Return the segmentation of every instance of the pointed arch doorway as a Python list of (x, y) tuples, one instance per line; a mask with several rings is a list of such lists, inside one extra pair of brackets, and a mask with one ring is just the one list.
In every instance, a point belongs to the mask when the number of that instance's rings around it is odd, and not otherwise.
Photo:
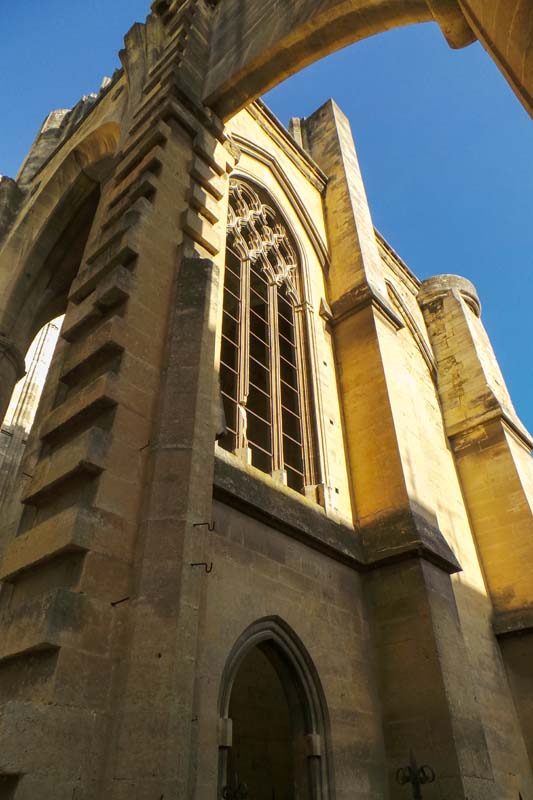
[(270, 618), (259, 621), (246, 630), (232, 649), (223, 676), (219, 707), (219, 784), (218, 797), (227, 800), (333, 800), (334, 794), (330, 771), (327, 711), (325, 701), (316, 670), (308, 654), (295, 634), (280, 619)]

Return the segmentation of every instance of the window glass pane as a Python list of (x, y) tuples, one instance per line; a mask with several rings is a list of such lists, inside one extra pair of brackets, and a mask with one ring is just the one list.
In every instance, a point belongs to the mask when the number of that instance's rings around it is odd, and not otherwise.
[(252, 452), (252, 462), (253, 466), (266, 473), (270, 473), (272, 468), (272, 461), (270, 456), (250, 443), (251, 448)]
[(278, 292), (278, 305), (279, 313), (290, 323), (294, 323), (293, 316), (293, 310), (292, 305), (290, 301), (287, 297), (286, 289), (285, 286), (281, 286)]
[(241, 296), (240, 295), (240, 280), (230, 269), (226, 269), (225, 274), (225, 286), (227, 290), (237, 297)]
[[(254, 445), (270, 455), (271, 451), (271, 429), (270, 425), (249, 411), (247, 416), (248, 422), (248, 437), (250, 445)], [(269, 472), (271, 468), (271, 465), (269, 465)]]
[(279, 317), (279, 331), (282, 336), (290, 342), (294, 344), (294, 327), (280, 312)]
[(285, 433), (297, 442), (301, 443), (301, 425), (299, 416), (296, 415), (287, 410), (286, 408), (282, 407), (283, 431)]
[(282, 402), (282, 406), (290, 411), (299, 417), (300, 411), (299, 398), (297, 392), (289, 385), (283, 382), (281, 383)]
[(266, 303), (268, 299), (268, 287), (264, 279), (251, 267), (250, 276), (250, 285), (252, 290), (258, 299), (252, 299), (251, 307), (255, 307), (258, 301), (262, 300)]
[(222, 363), (220, 370), (220, 377), (221, 391), (237, 402), (237, 372), (230, 369)]
[(253, 309), (250, 309), (250, 329), (253, 334), (263, 341), (268, 344), (268, 325), (264, 318), (256, 313)]
[(236, 447), (237, 415), (237, 396), (240, 334), (239, 330), (240, 310), (240, 287), (241, 265), (239, 258), (228, 248), (226, 252), (226, 268), (224, 274), (223, 312), (220, 375), (220, 383), (225, 416), (227, 433), (219, 439), (220, 446), (229, 451), (233, 451)]
[(281, 376), (282, 380), (295, 390), (298, 391), (298, 385), (297, 372), (293, 364), (290, 363), (285, 359), (281, 356), (280, 361)]
[(290, 439), (288, 436), (284, 435), (283, 438), (284, 460), (286, 467), (290, 467), (298, 471), (303, 472), (302, 453), (302, 449), (300, 445)]
[(250, 387), (250, 393), (248, 398), (247, 407), (252, 412), (266, 421), (271, 423), (271, 400), (270, 396), (251, 384)]
[(279, 340), (280, 353), (283, 358), (288, 362), (295, 367), (297, 363), (296, 356), (296, 351), (294, 345), (287, 341), (284, 337), (280, 335)]
[(293, 470), (286, 464), (287, 482), (288, 486), (298, 492), (303, 493), (304, 489), (304, 482), (303, 475)]
[(236, 371), (238, 370), (238, 347), (223, 335), (221, 347), (221, 362)]
[(239, 298), (232, 294), (225, 288), (224, 291), (223, 308), (224, 306), (225, 315), (224, 324), (226, 324), (226, 317), (232, 318), (235, 320), (240, 320), (240, 302)]
[(269, 348), (267, 344), (265, 344), (263, 340), (258, 338), (250, 331), (250, 355), (257, 361), (262, 364), (269, 365)]
[(249, 375), (250, 383), (253, 384), (263, 391), (270, 395), (270, 376), (268, 367), (250, 358), (249, 371)]
[(223, 448), (229, 451), (233, 451), (236, 446), (236, 419), (237, 407), (235, 402), (223, 394), (222, 396), (226, 422), (226, 434), (219, 439), (219, 445)]
[(300, 492), (304, 478), (299, 474), (304, 472), (303, 459), (303, 440), (301, 420), (301, 407), (299, 397), (299, 382), (293, 308), (286, 291), (286, 286), (281, 286), (278, 292), (278, 324), (280, 357), (283, 449), (284, 465), (287, 471), (289, 484), (293, 489), (297, 484)]

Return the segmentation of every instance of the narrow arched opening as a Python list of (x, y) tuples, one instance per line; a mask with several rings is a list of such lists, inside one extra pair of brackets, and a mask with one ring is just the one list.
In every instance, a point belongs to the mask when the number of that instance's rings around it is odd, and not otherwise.
[(36, 415), (41, 396), (58, 340), (63, 317), (61, 316), (46, 323), (38, 332), (28, 350), (25, 361), (26, 375), (15, 385), (9, 406), (0, 430), (0, 512), (4, 525), (11, 517), (10, 510), (13, 506), (14, 496), (19, 471)]
[(280, 620), (268, 619), (254, 624), (243, 635), (232, 650), (225, 673), (221, 695), (220, 724), (219, 796), (231, 800), (248, 798), (258, 800), (324, 800), (333, 796), (329, 771), (327, 737), (327, 715), (325, 703), (316, 671), (307, 653), (295, 635)]
[(16, 344), (25, 361), (22, 377), (14, 387), (0, 430), (0, 535), (4, 541), (17, 529), (23, 508), (20, 499), (31, 479), (32, 466), (39, 453), (38, 431), (41, 415), (40, 408), (41, 400), (48, 410), (59, 397), (61, 386), (56, 383), (47, 394), (45, 387), (57, 348), (63, 317), (66, 312), (71, 285), (79, 270), (101, 196), (100, 183), (83, 175), (75, 189), (66, 195), (50, 218), (26, 263), (12, 294), (12, 305), (18, 304), (17, 335)]

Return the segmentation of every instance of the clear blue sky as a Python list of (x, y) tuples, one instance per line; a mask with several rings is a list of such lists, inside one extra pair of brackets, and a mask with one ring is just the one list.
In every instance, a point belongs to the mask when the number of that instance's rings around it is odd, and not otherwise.
[[(461, 51), (450, 51), (435, 25), (420, 25), (374, 37), (327, 58), (276, 88), (265, 99), (285, 124), (291, 116), (307, 116), (332, 95), (351, 120), (375, 224), (420, 278), (448, 271), (465, 275), (475, 282), (483, 302), (483, 317), (520, 416), (533, 432), (533, 398), (530, 296), (533, 285), (533, 124), (479, 44)], [(147, 14), (150, 0), (88, 0), (82, 3), (63, 0), (28, 0), (3, 8), (0, 79), (0, 174), (14, 175), (44, 117), (52, 109), (72, 106), (81, 95), (97, 90), (103, 76), (113, 73), (124, 34), (134, 21), (142, 21)]]

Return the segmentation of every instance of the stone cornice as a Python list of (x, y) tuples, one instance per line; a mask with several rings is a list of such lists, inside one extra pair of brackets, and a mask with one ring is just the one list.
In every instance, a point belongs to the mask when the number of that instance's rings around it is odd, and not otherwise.
[(519, 609), (502, 612), (495, 612), (493, 619), (493, 629), (496, 636), (500, 638), (529, 634), (533, 634), (533, 607), (531, 606)]
[(369, 285), (367, 284), (354, 288), (341, 297), (331, 305), (332, 318), (331, 323), (334, 326), (370, 307), (373, 308), (384, 317), (387, 322), (392, 325), (395, 330), (399, 330), (405, 327), (403, 321), (394, 310), (386, 298), (377, 292)]
[(233, 456), (219, 449), (215, 457), (214, 498), (269, 526), (346, 565), (358, 572), (364, 573), (406, 560), (421, 559), (433, 564), (448, 574), (459, 572), (461, 567), (439, 528), (417, 511), (393, 512), (359, 528), (328, 516), (323, 508), (293, 491), (274, 483), (269, 476), (242, 464)]
[(367, 562), (367, 568), (374, 568), (408, 559), (421, 558), (433, 564), (449, 574), (457, 573), (462, 569), (455, 555), (437, 525), (430, 521), (422, 514), (414, 510), (393, 512), (367, 524), (362, 525), (361, 529)]
[(477, 446), (479, 442), (478, 437), (469, 442), (470, 437), (481, 428), (494, 423), (500, 422), (518, 441), (523, 446), (529, 451), (533, 450), (533, 439), (529, 433), (521, 423), (513, 418), (504, 410), (498, 405), (487, 412), (472, 419), (465, 420), (450, 427), (447, 431), (448, 437), (453, 446), (456, 453), (460, 454), (468, 449), (472, 446)]

